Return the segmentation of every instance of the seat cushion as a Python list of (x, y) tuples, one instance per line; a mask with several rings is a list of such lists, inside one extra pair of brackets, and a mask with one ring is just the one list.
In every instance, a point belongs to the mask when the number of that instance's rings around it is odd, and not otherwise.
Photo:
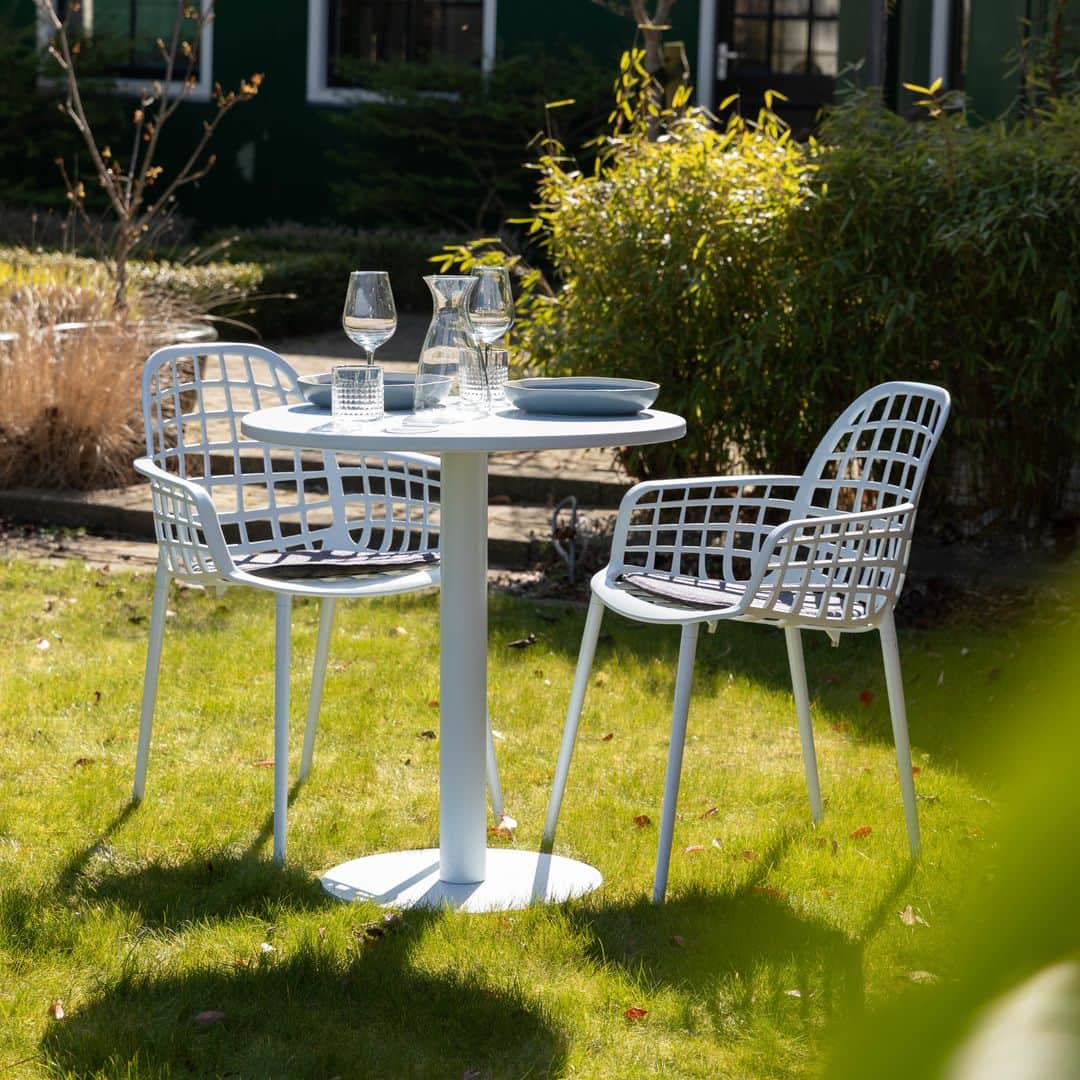
[[(639, 595), (643, 593), (680, 606), (699, 608), (718, 609), (734, 607), (742, 601), (746, 591), (744, 583), (710, 579), (645, 570), (623, 573), (619, 580)], [(799, 613), (800, 618), (820, 619), (824, 591), (809, 592), (804, 598)], [(796, 595), (793, 591), (783, 589), (772, 609), (779, 616), (794, 614)], [(844, 618), (843, 601), (840, 594), (832, 593), (828, 596), (825, 618), (839, 620)], [(772, 588), (767, 587), (759, 590), (750, 605), (751, 609), (760, 609), (771, 603), (774, 594)], [(848, 619), (860, 620), (865, 617), (867, 609), (865, 602), (854, 601), (847, 615)]]
[(423, 568), (437, 565), (440, 560), (438, 551), (384, 552), (368, 550), (332, 550), (296, 549), (282, 552), (264, 552), (238, 557), (234, 561), (237, 568), (247, 573), (264, 577), (296, 579), (301, 578), (322, 578)]

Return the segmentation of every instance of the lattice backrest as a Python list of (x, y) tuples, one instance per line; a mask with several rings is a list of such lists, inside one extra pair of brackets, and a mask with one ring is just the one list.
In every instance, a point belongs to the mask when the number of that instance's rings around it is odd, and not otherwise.
[(802, 490), (797, 498), (793, 517), (805, 517), (842, 511), (857, 512), (881, 509), (910, 501), (917, 506), (928, 466), (951, 409), (948, 392), (934, 385), (908, 382), (888, 382), (868, 390), (845, 409), (818, 446), (804, 474)]
[(210, 495), (229, 544), (244, 553), (293, 547), (374, 548), (383, 551), (408, 551), (432, 546), (432, 513), (438, 509), (438, 479), (430, 471), (432, 460), (414, 455), (367, 455), (361, 458), (275, 448), (244, 438), (239, 422), (248, 411), (303, 402), (295, 372), (285, 360), (265, 347), (243, 343), (219, 343), (209, 346), (170, 346), (156, 351), (146, 362), (143, 375), (143, 410), (148, 454), (161, 469), (199, 484)]

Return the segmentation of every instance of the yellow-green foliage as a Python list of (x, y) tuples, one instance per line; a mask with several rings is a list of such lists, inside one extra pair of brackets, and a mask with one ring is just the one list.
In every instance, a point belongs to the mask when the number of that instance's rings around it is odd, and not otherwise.
[[(732, 119), (719, 131), (678, 98), (662, 119), (661, 137), (649, 141), (649, 109), (632, 56), (624, 61), (613, 131), (603, 138), (595, 169), (581, 172), (563, 147), (551, 141), (538, 166), (538, 201), (526, 228), (551, 272), (550, 282), (528, 275), (516, 340), (532, 362), (550, 372), (651, 377), (663, 384), (658, 405), (689, 417), (688, 435), (677, 443), (624, 452), (634, 475), (709, 474), (736, 466), (798, 472), (839, 407), (876, 382), (897, 378), (942, 383), (954, 394), (954, 419), (939, 451), (927, 509), (955, 515), (950, 477), (961, 462), (970, 478), (973, 513), (989, 510), (1029, 522), (1054, 517), (1080, 446), (1080, 368), (1076, 361), (1076, 317), (1080, 288), (1080, 100), (1059, 98), (1020, 124), (974, 127), (930, 94), (928, 123), (903, 120), (868, 98), (853, 98), (826, 117), (821, 144), (796, 145), (772, 114)], [(447, 251), (450, 262), (490, 257), (487, 243)]]

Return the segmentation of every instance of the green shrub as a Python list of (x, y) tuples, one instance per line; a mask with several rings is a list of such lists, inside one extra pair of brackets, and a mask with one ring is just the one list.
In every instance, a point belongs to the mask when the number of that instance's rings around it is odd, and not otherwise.
[[(334, 156), (344, 178), (334, 184), (335, 212), (353, 220), (411, 226), (437, 224), (456, 232), (495, 230), (505, 218), (528, 212), (534, 180), (521, 161), (522, 150), (547, 123), (565, 141), (588, 139), (598, 133), (610, 108), (610, 78), (605, 66), (582, 50), (570, 47), (559, 53), (539, 47), (520, 55), (503, 57), (486, 79), (473, 67), (452, 63), (350, 64), (344, 72), (366, 88), (383, 96), (383, 102), (366, 102), (337, 117), (338, 149)], [(550, 117), (545, 105), (560, 98), (564, 105)]]
[[(534, 272), (523, 303), (516, 341), (534, 364), (549, 371), (651, 377), (663, 384), (658, 405), (689, 417), (688, 435), (676, 444), (627, 450), (624, 462), (634, 475), (708, 474), (740, 468), (798, 471), (842, 405), (880, 380), (905, 379), (941, 383), (954, 394), (954, 415), (928, 488), (928, 511), (954, 517), (958, 477), (965, 476), (966, 510), (973, 516), (1035, 524), (1057, 516), (1080, 441), (1080, 392), (1076, 312), (1080, 293), (1080, 101), (1060, 100), (1021, 125), (972, 127), (944, 110), (931, 123), (908, 123), (861, 97), (837, 107), (824, 124), (822, 145), (796, 146), (768, 114), (715, 131), (693, 110), (667, 116), (665, 137), (650, 144), (639, 114), (607, 139), (596, 172), (584, 174), (553, 144), (541, 163), (538, 208), (529, 229), (555, 268), (552, 296)], [(447, 252), (448, 259), (468, 266), (476, 247)]]

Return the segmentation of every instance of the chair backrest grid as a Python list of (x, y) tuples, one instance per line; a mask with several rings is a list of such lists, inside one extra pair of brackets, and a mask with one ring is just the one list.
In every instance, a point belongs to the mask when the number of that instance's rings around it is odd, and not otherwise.
[[(248, 410), (303, 402), (294, 370), (273, 351), (250, 344), (220, 344), (209, 347), (170, 346), (157, 351), (147, 362), (143, 377), (143, 406), (147, 452), (160, 468), (202, 485), (216, 505), (221, 525), (236, 528), (240, 541), (233, 547), (245, 553), (289, 547), (367, 547), (377, 527), (380, 550), (412, 550), (431, 545), (431, 514), (437, 511), (438, 484), (425, 465), (397, 455), (370, 455), (348, 464), (332, 453), (306, 457), (299, 451), (278, 450), (243, 438), (238, 422)], [(175, 499), (154, 495), (159, 541), (168, 546), (177, 571), (206, 573), (206, 567), (192, 551), (203, 546), (195, 506), (180, 508)], [(381, 492), (371, 483), (377, 476)]]
[(794, 512), (797, 517), (882, 508), (912, 501), (917, 504), (928, 466), (949, 412), (949, 396), (942, 388), (919, 383), (893, 382), (879, 385), (864, 393), (844, 411), (819, 444), (807, 468)]

